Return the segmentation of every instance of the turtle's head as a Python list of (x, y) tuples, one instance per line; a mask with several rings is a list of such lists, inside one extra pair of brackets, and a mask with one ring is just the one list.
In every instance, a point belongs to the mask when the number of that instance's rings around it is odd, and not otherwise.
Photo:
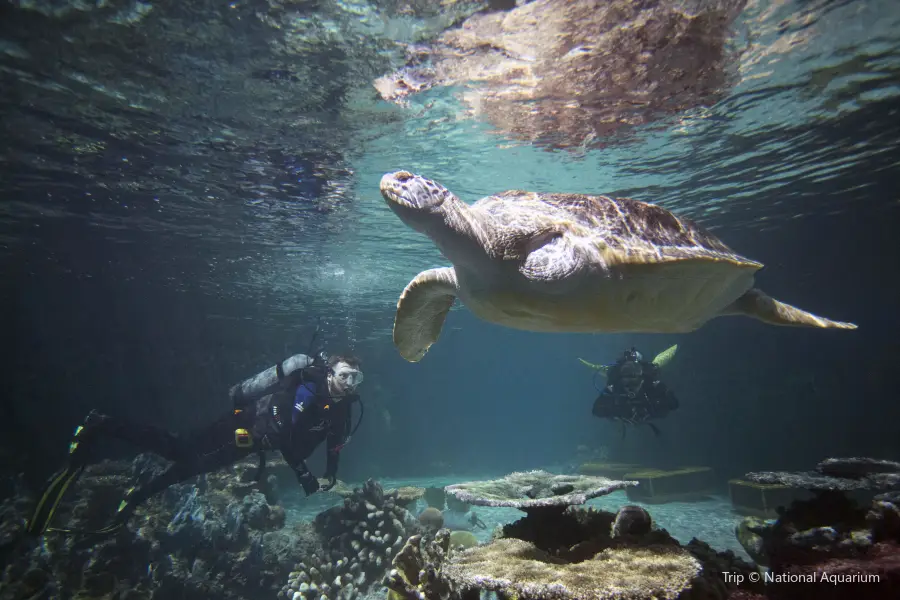
[(444, 223), (444, 202), (454, 197), (450, 191), (441, 185), (423, 177), (404, 171), (385, 174), (381, 179), (380, 188), (383, 197), (392, 210), (409, 226), (423, 233), (431, 224)]

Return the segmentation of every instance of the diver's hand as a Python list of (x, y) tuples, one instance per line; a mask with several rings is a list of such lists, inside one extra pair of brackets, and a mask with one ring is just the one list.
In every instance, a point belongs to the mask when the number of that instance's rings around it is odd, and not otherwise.
[(309, 472), (297, 476), (298, 481), (305, 491), (307, 497), (315, 493), (319, 490), (320, 486), (318, 480), (310, 473)]
[(328, 481), (326, 484), (320, 486), (320, 489), (322, 492), (326, 492), (330, 490), (335, 486), (336, 482), (336, 477), (333, 475), (329, 475), (324, 478)]

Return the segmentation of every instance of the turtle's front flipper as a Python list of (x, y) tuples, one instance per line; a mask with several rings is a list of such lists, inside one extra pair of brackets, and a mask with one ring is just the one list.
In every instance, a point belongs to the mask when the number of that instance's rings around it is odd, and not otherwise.
[(417, 362), (422, 359), (429, 348), (438, 338), (447, 315), (456, 298), (457, 282), (454, 269), (447, 267), (426, 270), (417, 275), (404, 289), (398, 302), (393, 331), (393, 340), (401, 355), (410, 362)]
[(773, 325), (844, 329), (856, 329), (857, 325), (852, 323), (835, 321), (818, 316), (774, 299), (754, 287), (721, 312), (725, 315), (741, 315), (748, 316)]

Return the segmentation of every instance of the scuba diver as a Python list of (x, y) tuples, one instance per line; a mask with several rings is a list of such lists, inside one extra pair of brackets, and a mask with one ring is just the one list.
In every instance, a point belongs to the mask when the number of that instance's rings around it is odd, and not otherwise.
[(607, 385), (600, 392), (593, 405), (592, 414), (597, 417), (619, 422), (622, 426), (622, 435), (624, 439), (627, 425), (635, 426), (645, 424), (650, 427), (655, 436), (660, 436), (660, 430), (649, 420), (664, 417), (679, 407), (678, 399), (660, 379), (660, 370), (674, 355), (677, 348), (677, 344), (663, 352), (652, 361), (646, 361), (640, 352), (633, 348), (625, 351), (614, 365), (594, 365), (579, 358), (582, 363), (594, 368), (597, 374), (606, 375)]
[[(99, 531), (83, 532), (59, 529), (51, 530), (75, 533), (111, 533), (122, 527), (140, 504), (171, 485), (234, 463), (255, 453), (259, 454), (260, 462), (256, 480), (260, 481), (265, 465), (265, 451), (279, 450), (308, 497), (318, 491), (328, 491), (335, 485), (340, 453), (362, 420), (362, 404), (356, 391), (363, 378), (358, 357), (338, 355), (327, 357), (322, 353), (316, 358), (299, 353), (232, 387), (229, 392), (234, 408), (214, 422), (186, 436), (180, 436), (163, 429), (91, 412), (83, 424), (76, 429), (65, 467), (50, 480), (27, 525), (27, 533), (40, 535), (47, 531), (59, 503), (65, 492), (91, 461), (88, 456), (96, 440), (107, 436), (123, 439), (172, 462), (168, 468), (145, 483), (128, 491), (120, 505), (111, 525)], [(306, 466), (306, 460), (324, 440), (327, 444), (325, 482), (323, 486)], [(350, 431), (353, 402), (360, 402), (360, 415), (355, 428)]]

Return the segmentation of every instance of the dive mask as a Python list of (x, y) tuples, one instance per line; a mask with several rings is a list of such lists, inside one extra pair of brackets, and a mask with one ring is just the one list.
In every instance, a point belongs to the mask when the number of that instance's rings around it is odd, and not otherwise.
[(335, 371), (333, 376), (334, 376), (342, 388), (355, 388), (361, 384), (364, 378), (362, 372), (358, 370), (350, 368), (343, 368)]

